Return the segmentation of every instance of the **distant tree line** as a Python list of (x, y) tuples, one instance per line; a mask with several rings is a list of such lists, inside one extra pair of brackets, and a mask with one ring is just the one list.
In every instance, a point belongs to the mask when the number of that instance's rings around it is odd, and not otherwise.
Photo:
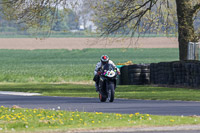
[[(159, 34), (174, 35), (178, 36), (178, 21), (176, 13), (176, 2), (174, 1), (165, 0), (161, 1), (157, 0), (156, 1), (152, 0), (133, 1), (129, 0), (122, 1), (118, 0), (98, 0), (100, 1), (92, 0), (64, 0), (53, 1), (49, 0), (45, 1), (32, 1), (32, 0), (27, 3), (23, 1), (18, 0), (14, 1), (6, 0), (0, 0), (0, 32), (16, 32), (24, 34), (25, 33), (35, 32), (36, 28), (42, 31), (51, 31), (51, 33), (58, 32), (73, 32), (79, 30), (81, 25), (86, 30), (89, 19), (93, 22), (96, 28), (98, 33), (106, 35), (132, 35), (136, 33), (140, 36), (142, 34)], [(195, 15), (194, 20), (194, 25), (195, 31), (199, 30), (200, 19), (198, 18), (200, 15)], [(79, 3), (74, 2), (78, 1)]]
[[(56, 18), (56, 22), (55, 20), (51, 26), (50, 31), (53, 32), (69, 32), (75, 30), (79, 30), (80, 26), (80, 22), (79, 21), (80, 17), (77, 13), (72, 10), (69, 9), (67, 12), (67, 14), (62, 12), (64, 11), (63, 10), (59, 10), (57, 15)], [(1, 12), (0, 15), (0, 33), (11, 34), (11, 33), (16, 34), (29, 34), (36, 29), (33, 28), (25, 29), (25, 23), (19, 23), (14, 20), (10, 20), (4, 19), (4, 16)]]

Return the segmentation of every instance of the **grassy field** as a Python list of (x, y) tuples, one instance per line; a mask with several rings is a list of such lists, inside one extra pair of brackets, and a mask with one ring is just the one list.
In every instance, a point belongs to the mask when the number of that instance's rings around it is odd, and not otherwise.
[(67, 50), (10, 50), (6, 50), (0, 49), (0, 63), (1, 61), (0, 70), (0, 82), (32, 82), (30, 83), (44, 82), (92, 82), (93, 72), (96, 64), (100, 59), (101, 54), (106, 54), (116, 63), (114, 64), (130, 61), (137, 64), (140, 63), (148, 63), (166, 61), (173, 61), (178, 60), (178, 49), (172, 48), (160, 49), (156, 48), (154, 49), (94, 49), (72, 50), (73, 51)]
[(39, 132), (43, 131), (47, 132), (51, 131), (57, 132), (61, 131), (61, 132), (73, 130), (78, 131), (82, 130), (95, 129), (103, 129), (107, 128), (114, 129), (124, 127), (140, 127), (161, 126), (184, 125), (192, 124), (195, 125), (200, 124), (200, 117), (170, 116), (157, 116), (153, 115), (136, 113), (134, 114), (116, 114), (97, 112), (92, 113), (84, 112), (71, 112), (56, 110), (57, 111), (38, 109), (24, 109), (8, 108), (1, 106), (0, 109), (0, 132), (35, 132)]

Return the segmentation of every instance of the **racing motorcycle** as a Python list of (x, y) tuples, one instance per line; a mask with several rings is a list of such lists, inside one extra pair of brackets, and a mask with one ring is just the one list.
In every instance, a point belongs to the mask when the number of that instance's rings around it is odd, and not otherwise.
[(99, 87), (99, 98), (101, 102), (106, 102), (107, 98), (109, 102), (113, 102), (114, 100), (115, 90), (116, 86), (117, 74), (117, 70), (112, 66), (114, 65), (109, 64), (105, 64), (107, 65), (104, 65), (100, 72)]

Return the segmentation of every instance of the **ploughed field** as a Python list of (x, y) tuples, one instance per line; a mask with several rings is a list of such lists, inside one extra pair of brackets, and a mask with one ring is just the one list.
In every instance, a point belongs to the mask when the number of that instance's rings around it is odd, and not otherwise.
[(145, 38), (140, 38), (138, 41), (138, 38), (128, 39), (129, 38), (124, 39), (116, 38), (100, 39), (94, 38), (49, 38), (45, 39), (25, 38), (0, 38), (0, 49), (31, 49), (29, 50), (36, 49), (70, 49), (68, 50), (74, 49), (95, 48), (178, 48), (178, 42), (177, 38), (157, 37), (149, 37)]
[[(129, 42), (123, 41), (110, 44), (104, 40), (99, 40), (92, 38), (51, 38), (43, 40), (29, 39), (7, 39), (3, 38), (5, 39), (0, 39), (0, 57), (1, 62), (0, 69), (0, 82), (55, 82), (64, 83), (68, 82), (72, 83), (74, 82), (93, 83), (92, 79), (93, 77), (93, 72), (96, 64), (99, 60), (101, 55), (105, 54), (109, 55), (111, 60), (115, 61), (115, 64), (130, 61), (137, 64), (140, 63), (148, 63), (166, 61), (171, 61), (178, 60), (178, 52), (177, 43), (167, 44), (171, 41), (176, 43), (175, 38), (163, 38), (165, 41), (164, 41), (158, 45), (158, 43), (162, 38), (141, 38), (138, 42), (139, 43), (147, 39), (146, 45), (137, 45), (138, 48), (131, 48), (136, 47), (135, 43), (130, 45), (130, 40)], [(143, 47), (148, 45), (149, 46), (145, 48)], [(130, 48), (126, 49), (129, 45)], [(154, 44), (155, 41), (159, 41)]]

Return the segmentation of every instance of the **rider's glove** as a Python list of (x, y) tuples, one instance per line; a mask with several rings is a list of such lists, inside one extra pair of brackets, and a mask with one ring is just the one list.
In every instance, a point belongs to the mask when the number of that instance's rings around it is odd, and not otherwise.
[(99, 71), (96, 73), (99, 75), (101, 75), (101, 72)]
[(121, 74), (120, 71), (117, 71), (117, 74), (120, 75)]

